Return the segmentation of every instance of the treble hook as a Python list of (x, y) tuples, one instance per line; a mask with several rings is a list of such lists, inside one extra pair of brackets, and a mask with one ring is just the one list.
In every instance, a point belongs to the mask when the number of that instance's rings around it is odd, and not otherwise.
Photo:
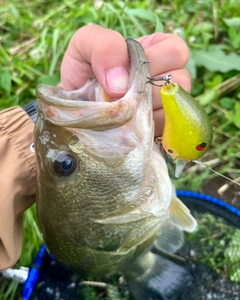
[(146, 82), (149, 83), (150, 83), (155, 86), (162, 87), (163, 85), (153, 83), (156, 81), (165, 81), (169, 83), (172, 77), (172, 75), (170, 74), (165, 75), (160, 77), (154, 77), (156, 78), (149, 77), (147, 76), (148, 81)]
[[(162, 142), (162, 137), (158, 137), (154, 140), (157, 145), (166, 162), (169, 172), (170, 177), (173, 179), (179, 179), (182, 173), (186, 163), (184, 160), (180, 159), (175, 159), (175, 160), (170, 157), (163, 147)], [(174, 169), (175, 167), (175, 171)]]

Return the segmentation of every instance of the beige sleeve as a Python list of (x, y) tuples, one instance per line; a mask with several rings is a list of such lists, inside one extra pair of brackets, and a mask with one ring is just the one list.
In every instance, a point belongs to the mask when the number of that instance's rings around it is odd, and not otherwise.
[(34, 124), (24, 111), (19, 107), (14, 107), (0, 112), (0, 158), (1, 162), (0, 175), (0, 269), (5, 269), (15, 264), (21, 254), (23, 230), (23, 213), (35, 200), (35, 154), (30, 150), (30, 146), (33, 142), (33, 134)]

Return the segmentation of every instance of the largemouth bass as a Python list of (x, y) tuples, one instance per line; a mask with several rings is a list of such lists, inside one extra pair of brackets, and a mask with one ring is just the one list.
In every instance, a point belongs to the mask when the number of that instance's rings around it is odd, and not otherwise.
[[(100, 276), (123, 271), (137, 299), (147, 299), (140, 291), (136, 291), (136, 286), (140, 283), (142, 289), (146, 291), (152, 278), (159, 277), (163, 282), (161, 274), (168, 267), (168, 262), (164, 261), (164, 269), (160, 256), (150, 251), (154, 244), (165, 251), (174, 252), (182, 243), (182, 230), (193, 231), (197, 223), (188, 210), (176, 196), (168, 174), (166, 164), (154, 142), (154, 124), (152, 114), (152, 102), (151, 85), (147, 84), (148, 68), (147, 60), (143, 49), (139, 43), (130, 39), (127, 43), (130, 61), (130, 70), (129, 89), (123, 98), (111, 102), (95, 78), (88, 81), (85, 86), (75, 91), (67, 92), (60, 87), (41, 85), (37, 87), (37, 97), (39, 101), (39, 113), (35, 129), (35, 145), (37, 160), (37, 214), (41, 231), (48, 250), (54, 257), (85, 277)], [(158, 293), (160, 291), (147, 291), (148, 295)]]

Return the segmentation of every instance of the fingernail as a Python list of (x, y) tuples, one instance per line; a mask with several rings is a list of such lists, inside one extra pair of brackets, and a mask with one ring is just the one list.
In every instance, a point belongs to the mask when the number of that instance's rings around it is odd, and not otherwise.
[(124, 68), (120, 67), (118, 68), (113, 68), (107, 71), (106, 76), (106, 82), (109, 89), (114, 92), (118, 92), (120, 93), (127, 92), (128, 84), (128, 79), (129, 75), (127, 70)]

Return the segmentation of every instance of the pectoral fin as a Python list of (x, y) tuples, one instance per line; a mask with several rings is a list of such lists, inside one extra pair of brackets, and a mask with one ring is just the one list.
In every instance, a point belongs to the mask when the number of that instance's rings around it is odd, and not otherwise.
[(188, 232), (192, 232), (196, 229), (197, 225), (197, 223), (194, 217), (192, 216), (190, 211), (175, 194), (172, 199), (171, 204), (169, 210), (169, 215), (170, 219), (176, 227), (183, 230)]
[(171, 254), (175, 252), (179, 249), (180, 249), (184, 242), (184, 235), (183, 231), (174, 225), (171, 221), (172, 220), (167, 220), (164, 225), (165, 226), (161, 227), (161, 231), (156, 239), (154, 243), (154, 246), (157, 250), (166, 252)]

